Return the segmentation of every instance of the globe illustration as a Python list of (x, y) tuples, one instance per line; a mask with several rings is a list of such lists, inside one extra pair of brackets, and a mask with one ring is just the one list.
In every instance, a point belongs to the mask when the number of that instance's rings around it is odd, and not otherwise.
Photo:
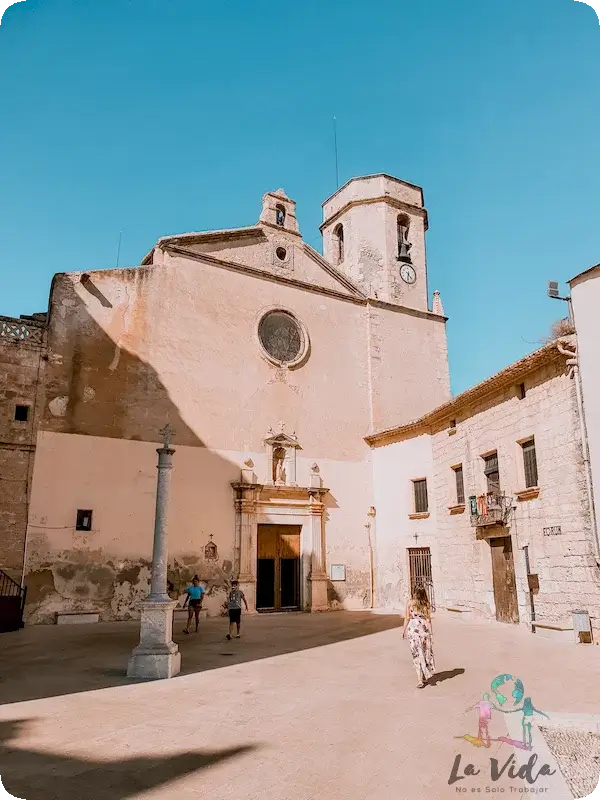
[(495, 677), (491, 683), (491, 689), (500, 707), (516, 708), (522, 700), (524, 695), (524, 687), (522, 681), (509, 674), (503, 674)]

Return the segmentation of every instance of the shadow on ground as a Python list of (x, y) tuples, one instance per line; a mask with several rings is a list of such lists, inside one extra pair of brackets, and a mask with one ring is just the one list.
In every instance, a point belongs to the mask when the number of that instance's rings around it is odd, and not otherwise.
[(465, 668), (456, 668), (452, 670), (435, 673), (433, 677), (427, 681), (428, 685), (433, 686), (437, 685), (437, 684), (456, 677), (465, 673)]
[(30, 800), (71, 800), (78, 797), (87, 800), (125, 800), (215, 764), (255, 749), (251, 745), (214, 751), (190, 751), (168, 756), (137, 757), (115, 761), (91, 761), (56, 753), (22, 749), (13, 745), (22, 733), (28, 721), (0, 722), (0, 749), (1, 777), (4, 788), (15, 797)]
[[(121, 622), (71, 626), (33, 626), (17, 632), (0, 635), (0, 704), (5, 704), (88, 691), (135, 683), (126, 677), (127, 663), (132, 650), (139, 643), (139, 622)], [(302, 613), (252, 616), (244, 619), (241, 640), (226, 641), (227, 625), (225, 618), (202, 620), (200, 633), (185, 637), (182, 633), (183, 623), (177, 626), (173, 636), (182, 653), (182, 675), (185, 675), (323, 646), (378, 633), (402, 625), (402, 618), (396, 615), (376, 615), (366, 612), (349, 612), (342, 611), (313, 615)]]

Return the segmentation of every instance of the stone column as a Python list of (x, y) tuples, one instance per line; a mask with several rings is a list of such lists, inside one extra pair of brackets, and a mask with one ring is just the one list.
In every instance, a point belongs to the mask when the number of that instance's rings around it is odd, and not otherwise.
[(240, 572), (238, 578), (240, 586), (246, 597), (250, 613), (256, 613), (256, 558), (257, 536), (256, 507), (256, 488), (240, 492), (242, 496), (236, 502), (240, 531)]
[(327, 596), (328, 578), (325, 569), (326, 559), (325, 554), (324, 515), (325, 507), (322, 501), (322, 481), (317, 464), (313, 464), (311, 468), (310, 503), (309, 507), (311, 522), (312, 545), (310, 578), (311, 584), (311, 611), (321, 611), (328, 610), (328, 600)]
[(160, 432), (164, 442), (163, 447), (157, 450), (159, 456), (154, 535), (151, 587), (149, 597), (141, 605), (140, 643), (134, 650), (130, 659), (127, 672), (128, 677), (151, 679), (160, 679), (173, 677), (180, 672), (181, 655), (176, 644), (172, 640), (173, 611), (177, 602), (170, 600), (167, 591), (168, 540), (167, 531), (167, 519), (170, 496), (170, 491), (173, 449), (168, 446), (173, 433), (168, 425)]

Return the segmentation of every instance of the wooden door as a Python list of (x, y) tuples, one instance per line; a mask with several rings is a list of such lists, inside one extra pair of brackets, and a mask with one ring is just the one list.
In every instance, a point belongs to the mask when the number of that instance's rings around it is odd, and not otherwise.
[(511, 537), (497, 537), (489, 540), (491, 549), (493, 585), (497, 621), (509, 623), (518, 623), (519, 619), (512, 544)]
[(259, 525), (257, 547), (257, 610), (269, 611), (294, 610), (300, 607), (300, 526), (280, 525)]

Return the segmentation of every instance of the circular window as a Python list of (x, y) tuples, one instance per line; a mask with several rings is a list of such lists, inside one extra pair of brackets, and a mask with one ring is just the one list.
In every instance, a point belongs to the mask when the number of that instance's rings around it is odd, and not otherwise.
[(287, 256), (287, 252), (285, 248), (281, 247), (277, 247), (276, 250), (276, 254), (277, 258), (281, 261), (285, 261)]
[(308, 342), (307, 337), (300, 323), (291, 313), (281, 310), (274, 310), (265, 314), (260, 321), (258, 327), (258, 336), (261, 344), (270, 360), (282, 365), (291, 366), (299, 363), (306, 354)]

